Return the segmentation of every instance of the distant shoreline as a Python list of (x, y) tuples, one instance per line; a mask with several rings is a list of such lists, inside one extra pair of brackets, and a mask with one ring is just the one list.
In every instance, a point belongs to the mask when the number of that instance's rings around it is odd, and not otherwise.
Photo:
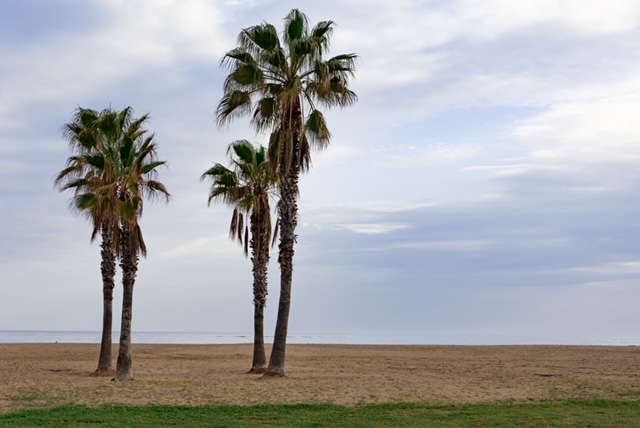
[[(539, 345), (610, 346), (640, 346), (640, 337), (615, 337), (609, 338), (593, 337), (587, 338), (571, 336), (562, 337), (515, 335), (469, 335), (413, 333), (352, 334), (348, 333), (313, 333), (311, 334), (290, 334), (288, 340), (289, 344), (384, 345), (475, 345), (481, 346), (510, 345)], [(143, 344), (242, 344), (253, 343), (252, 333), (221, 332), (169, 332), (133, 331), (133, 342)], [(101, 342), (101, 335), (99, 331), (60, 331), (16, 330), (0, 330), (0, 343), (88, 343), (93, 344)], [(114, 332), (112, 339), (115, 344), (118, 340), (118, 332)], [(267, 334), (264, 339), (269, 343), (273, 338)]]

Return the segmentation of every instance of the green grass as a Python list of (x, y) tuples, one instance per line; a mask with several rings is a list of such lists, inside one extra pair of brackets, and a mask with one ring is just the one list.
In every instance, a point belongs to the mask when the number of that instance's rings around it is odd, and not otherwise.
[(0, 415), (0, 427), (186, 427), (405, 427), (624, 427), (638, 427), (640, 423), (640, 401), (599, 401), (586, 401), (549, 402), (530, 404), (511, 404), (448, 406), (434, 406), (423, 404), (393, 404), (350, 407), (327, 405), (286, 405), (187, 407), (159, 406), (139, 407), (111, 406), (96, 408), (73, 406), (56, 408), (49, 410), (29, 410)]

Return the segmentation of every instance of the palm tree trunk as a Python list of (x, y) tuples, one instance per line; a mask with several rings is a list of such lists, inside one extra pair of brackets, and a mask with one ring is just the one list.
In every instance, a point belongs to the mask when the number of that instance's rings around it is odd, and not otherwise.
[(138, 260), (137, 251), (132, 249), (131, 240), (131, 234), (127, 226), (123, 226), (122, 230), (121, 241), (122, 246), (121, 255), (121, 265), (123, 277), (123, 299), (120, 338), (115, 380), (133, 380), (133, 373), (131, 347), (131, 342), (133, 299), (133, 292), (137, 270), (137, 264)]
[(254, 342), (252, 366), (248, 373), (265, 373), (267, 364), (264, 337), (264, 306), (256, 302), (254, 305)]
[(296, 237), (295, 232), (297, 224), (297, 192), (298, 174), (297, 167), (287, 174), (281, 172), (281, 205), (279, 210), (280, 220), (280, 227), (279, 262), (281, 270), (280, 293), (276, 326), (269, 364), (265, 375), (274, 376), (284, 376), (285, 370), (286, 345), (291, 298), (294, 246)]
[(254, 342), (252, 367), (247, 373), (265, 373), (267, 364), (264, 339), (264, 309), (266, 304), (267, 288), (267, 274), (269, 258), (269, 229), (270, 225), (265, 224), (264, 219), (260, 216), (254, 210), (251, 215), (251, 238), (252, 257), (254, 308)]
[(101, 269), (103, 284), (103, 322), (100, 352), (98, 366), (93, 375), (98, 376), (108, 376), (112, 375), (112, 313), (113, 291), (115, 286), (116, 262), (116, 258), (113, 246), (113, 234), (111, 229), (107, 226), (103, 225), (101, 231), (102, 235), (101, 250)]

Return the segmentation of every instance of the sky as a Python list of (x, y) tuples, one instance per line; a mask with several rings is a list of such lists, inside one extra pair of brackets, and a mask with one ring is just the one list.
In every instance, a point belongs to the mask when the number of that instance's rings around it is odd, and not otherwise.
[[(359, 57), (351, 88), (359, 95), (356, 105), (326, 112), (332, 138), (329, 148), (313, 154), (313, 168), (301, 178), (298, 229), (289, 330), (291, 334), (358, 334), (413, 335), (427, 341), (522, 343), (530, 338), (538, 343), (619, 341), (640, 345), (640, 168), (640, 3), (635, 0), (423, 0), (326, 0), (322, 2), (255, 0), (22, 0), (0, 2), (0, 330), (101, 330), (102, 314), (99, 242), (90, 243), (90, 223), (69, 211), (70, 194), (57, 192), (52, 181), (72, 153), (60, 130), (78, 107), (98, 109), (133, 107), (137, 116), (150, 112), (149, 130), (155, 132), (160, 157), (169, 163), (158, 176), (173, 195), (169, 204), (147, 202), (141, 221), (149, 256), (140, 261), (134, 299), (133, 332), (150, 331), (252, 332), (251, 264), (227, 233), (232, 210), (222, 205), (207, 206), (209, 186), (199, 178), (214, 162), (226, 163), (226, 146), (239, 138), (266, 145), (266, 135), (254, 133), (246, 117), (220, 128), (214, 118), (226, 73), (218, 66), (224, 53), (234, 48), (239, 30), (266, 21), (282, 30), (282, 19), (296, 6), (314, 22), (329, 20), (336, 22), (330, 54), (356, 53)], [(270, 336), (275, 327), (279, 282), (276, 248), (271, 261), (265, 331)], [(119, 329), (121, 285), (116, 286), (114, 328)]]

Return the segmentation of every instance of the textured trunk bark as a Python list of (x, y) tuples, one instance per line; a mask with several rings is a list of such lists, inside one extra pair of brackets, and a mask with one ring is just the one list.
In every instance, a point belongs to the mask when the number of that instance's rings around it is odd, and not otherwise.
[(285, 369), (286, 346), (291, 298), (294, 246), (296, 237), (295, 232), (297, 221), (297, 191), (298, 173), (297, 168), (288, 174), (281, 174), (281, 204), (279, 212), (280, 216), (280, 240), (278, 261), (281, 269), (280, 293), (276, 327), (269, 365), (265, 374), (269, 376), (284, 376)]
[(119, 349), (117, 362), (115, 379), (116, 381), (127, 380), (133, 380), (133, 372), (131, 348), (132, 315), (133, 305), (133, 292), (137, 270), (137, 264), (138, 260), (137, 251), (133, 249), (131, 242), (131, 235), (127, 227), (123, 227), (121, 238), (122, 245), (121, 256), (121, 265), (123, 277), (123, 299)]
[(113, 375), (112, 362), (112, 312), (113, 292), (115, 284), (116, 264), (116, 257), (113, 246), (113, 234), (111, 229), (107, 226), (103, 226), (101, 231), (102, 235), (101, 250), (102, 261), (101, 262), (101, 271), (103, 283), (103, 322), (101, 344), (98, 366), (93, 375), (98, 376), (109, 376)]
[(264, 309), (266, 304), (267, 288), (267, 275), (269, 256), (269, 243), (267, 225), (264, 224), (264, 219), (257, 215), (255, 211), (251, 214), (251, 231), (252, 237), (251, 241), (252, 257), (254, 308), (254, 342), (252, 367), (247, 373), (265, 373), (267, 365), (264, 338)]
[(264, 337), (264, 306), (256, 303), (254, 305), (254, 344), (252, 366), (248, 373), (265, 373), (267, 364), (265, 348)]
[(284, 134), (284, 140), (280, 150), (280, 158), (278, 168), (280, 195), (279, 219), (280, 223), (280, 237), (278, 262), (281, 270), (279, 305), (272, 349), (269, 363), (265, 376), (285, 376), (286, 346), (291, 299), (294, 247), (296, 239), (298, 184), (300, 169), (304, 164), (301, 151), (301, 138), (303, 130), (301, 102), (298, 98), (286, 111), (281, 130)]

